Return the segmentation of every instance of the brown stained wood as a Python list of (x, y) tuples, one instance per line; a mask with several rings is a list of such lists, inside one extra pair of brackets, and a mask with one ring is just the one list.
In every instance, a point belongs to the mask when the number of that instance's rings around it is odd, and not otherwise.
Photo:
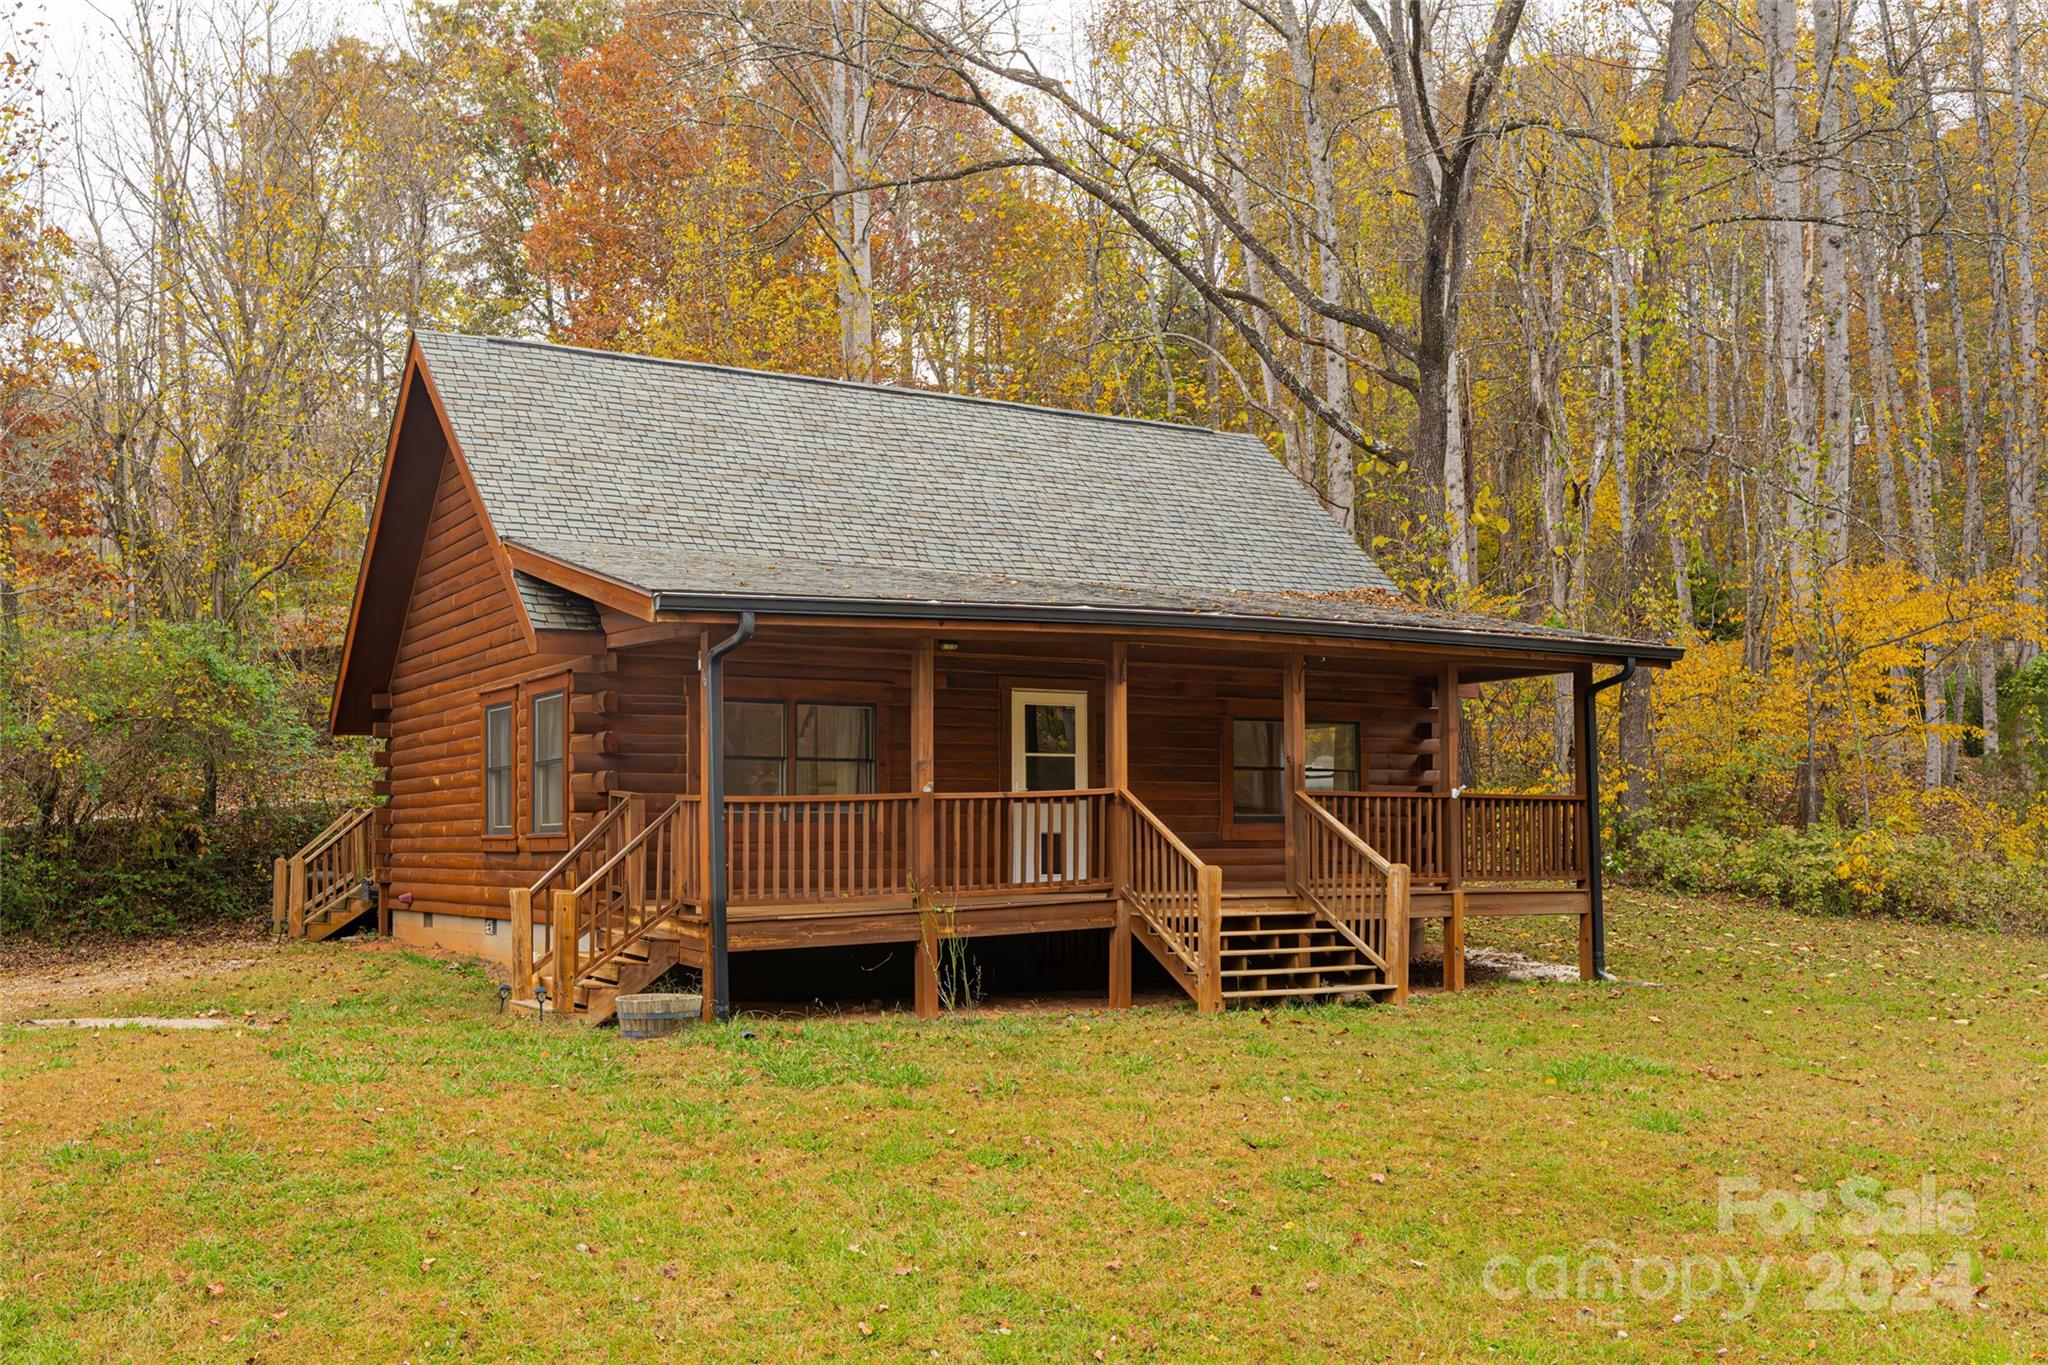
[(509, 890), (511, 950), (511, 983), (515, 996), (523, 1000), (531, 994), (533, 975), (533, 895), (527, 888), (516, 887)]
[(654, 617), (652, 598), (642, 590), (516, 544), (509, 544), (505, 546), (506, 559), (511, 566), (631, 616), (651, 622)]
[[(939, 853), (937, 848), (935, 726), (935, 641), (925, 637), (913, 643), (910, 664), (909, 776), (911, 790), (915, 798), (914, 825), (910, 841), (913, 888), (928, 896), (936, 890)], [(927, 960), (932, 945), (924, 943), (920, 961), (920, 990), (926, 969), (935, 970)], [(936, 979), (934, 975), (931, 1010), (936, 1013)], [(919, 1015), (925, 1015), (921, 996)]]
[[(878, 943), (916, 944), (921, 936), (925, 914), (906, 895), (887, 905), (818, 913), (813, 907), (759, 908), (734, 915), (730, 941), (733, 952)], [(1062, 898), (1031, 898), (1022, 904), (976, 902), (962, 908), (954, 924), (960, 937), (988, 937), (1108, 928), (1114, 921), (1114, 907), (1108, 896), (1099, 895)]]
[(1111, 932), (1108, 959), (1108, 1005), (1114, 1009), (1128, 1008), (1132, 1002), (1132, 908), (1130, 898), (1132, 858), (1132, 817), (1128, 797), (1130, 777), (1129, 742), (1129, 650), (1126, 641), (1112, 643), (1105, 685), (1105, 711), (1106, 785), (1119, 795), (1110, 808), (1109, 876), (1116, 895), (1116, 921)]

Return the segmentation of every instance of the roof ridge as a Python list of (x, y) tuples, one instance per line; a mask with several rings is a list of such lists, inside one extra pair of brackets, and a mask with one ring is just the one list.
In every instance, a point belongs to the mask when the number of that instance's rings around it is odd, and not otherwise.
[(420, 328), (413, 335), (484, 343), (548, 352), (563, 352), (606, 360), (627, 361), (678, 369), (813, 384), (864, 392), (932, 399), (1153, 428), (1258, 444), (1264, 450), (1264, 442), (1250, 432), (1233, 432), (1191, 424), (952, 392), (691, 360), (551, 342), (538, 339)]

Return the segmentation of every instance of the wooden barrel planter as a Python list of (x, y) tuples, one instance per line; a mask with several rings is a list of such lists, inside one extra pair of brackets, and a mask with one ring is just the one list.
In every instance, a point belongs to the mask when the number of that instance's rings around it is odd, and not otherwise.
[(621, 1035), (627, 1039), (643, 1040), (672, 1034), (700, 1019), (703, 1003), (702, 994), (664, 993), (622, 995), (615, 1001), (616, 1015)]

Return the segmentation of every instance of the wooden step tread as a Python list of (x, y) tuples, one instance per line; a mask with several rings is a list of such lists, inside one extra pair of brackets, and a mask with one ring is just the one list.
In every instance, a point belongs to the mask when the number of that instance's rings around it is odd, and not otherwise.
[(1363, 963), (1338, 963), (1318, 966), (1225, 968), (1220, 972), (1223, 978), (1284, 978), (1313, 975), (1322, 976), (1346, 976), (1363, 972), (1377, 972), (1379, 968)]
[(1227, 949), (1232, 942), (1241, 943), (1250, 939), (1287, 939), (1291, 941), (1302, 941), (1306, 939), (1325, 939), (1335, 941), (1344, 937), (1326, 925), (1318, 925), (1313, 929), (1224, 929), (1223, 934), (1223, 944)]
[(1336, 986), (1326, 986), (1298, 988), (1245, 990), (1224, 990), (1223, 997), (1226, 1001), (1259, 999), (1296, 998), (1315, 996), (1352, 996), (1392, 990), (1390, 983), (1376, 983)]
[[(1246, 960), (1273, 957), (1299, 957), (1307, 960), (1294, 965), (1304, 968), (1319, 964), (1340, 964), (1351, 961), (1364, 962), (1362, 957), (1352, 946), (1335, 944), (1310, 947), (1294, 947), (1270, 950), (1225, 948), (1221, 958), (1227, 964)], [(1287, 970), (1287, 965), (1270, 967), (1265, 970)]]

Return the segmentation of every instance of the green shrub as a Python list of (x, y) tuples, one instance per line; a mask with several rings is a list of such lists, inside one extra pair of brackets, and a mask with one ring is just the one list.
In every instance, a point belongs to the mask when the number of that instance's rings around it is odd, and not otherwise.
[(273, 859), (297, 848), (338, 814), (338, 807), (323, 805), (282, 808), (251, 807), (204, 821), (191, 817), (109, 820), (43, 835), (26, 826), (0, 832), (0, 934), (58, 938), (97, 933), (144, 934), (268, 916)]
[(0, 692), (0, 822), (32, 825), (43, 840), (119, 816), (160, 821), (182, 811), (197, 814), (362, 792), (369, 783), (368, 746), (358, 741), (332, 742), (320, 734), (328, 685), (280, 656), (248, 650), (217, 626), (156, 624), (97, 633), (42, 628), (16, 631), (4, 638), (4, 692)]
[(2038, 870), (1967, 849), (1936, 835), (1895, 836), (1877, 829), (1852, 830), (1824, 824), (1804, 830), (1773, 826), (1750, 838), (1732, 836), (1700, 824), (1681, 829), (1637, 828), (1609, 856), (1609, 869), (1621, 880), (1692, 893), (1723, 893), (1761, 898), (1809, 913), (1894, 916), (1997, 929), (2048, 932), (2048, 891)]

